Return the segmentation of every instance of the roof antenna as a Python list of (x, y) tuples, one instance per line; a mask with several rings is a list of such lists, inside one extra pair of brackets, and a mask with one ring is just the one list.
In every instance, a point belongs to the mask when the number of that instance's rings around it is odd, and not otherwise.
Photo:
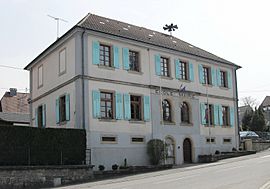
[(57, 40), (59, 37), (59, 21), (67, 22), (69, 22), (61, 18), (52, 16), (50, 15), (46, 15), (49, 17), (57, 21)]
[(173, 25), (173, 23), (172, 23), (169, 25), (166, 24), (163, 28), (164, 30), (168, 30), (170, 32), (170, 36), (172, 36), (172, 31), (174, 31), (179, 28), (178, 27), (177, 25)]

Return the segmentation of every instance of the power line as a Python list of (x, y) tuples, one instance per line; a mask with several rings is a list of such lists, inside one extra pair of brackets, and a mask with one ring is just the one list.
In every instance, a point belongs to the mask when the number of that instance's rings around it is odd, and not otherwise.
[(0, 67), (2, 67), (14, 69), (26, 71), (22, 68), (12, 66), (2, 65), (0, 65)]

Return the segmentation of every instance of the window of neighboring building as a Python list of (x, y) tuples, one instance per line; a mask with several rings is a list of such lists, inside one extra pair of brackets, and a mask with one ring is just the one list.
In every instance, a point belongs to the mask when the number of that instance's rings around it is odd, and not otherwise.
[(208, 138), (210, 137), (206, 138), (206, 143), (211, 143), (209, 142), (214, 143), (215, 143), (215, 138)]
[(68, 121), (66, 119), (66, 97), (65, 96), (61, 96), (59, 100), (60, 113), (59, 111), (60, 115), (60, 122)]
[(223, 125), (225, 126), (229, 126), (229, 107), (225, 106), (222, 106), (222, 115)]
[(66, 49), (64, 49), (60, 51), (59, 56), (59, 75), (61, 75), (65, 73), (66, 71)]
[[(206, 104), (205, 115), (206, 120), (206, 124), (207, 126), (210, 120), (210, 125), (213, 125), (214, 121), (214, 118), (213, 113), (214, 113), (213, 109), (213, 105), (211, 104), (209, 104), (209, 111), (208, 110), (208, 106), (206, 103), (205, 106)], [(208, 115), (209, 112), (209, 116)]]
[(109, 92), (101, 92), (100, 95), (100, 104), (101, 118), (109, 119), (113, 119), (113, 94)]
[(38, 123), (37, 124), (38, 128), (42, 128), (43, 122), (42, 124), (43, 118), (43, 107), (42, 106), (38, 106), (38, 110), (37, 108), (38, 114), (37, 112), (38, 119), (37, 117)]
[(187, 80), (188, 79), (187, 74), (187, 63), (183, 61), (180, 61), (179, 69), (181, 69), (179, 71), (180, 75), (180, 79), (185, 80)]
[(101, 142), (106, 143), (117, 143), (117, 137), (113, 136), (102, 136), (101, 138)]
[(129, 56), (130, 70), (133, 71), (139, 72), (140, 71), (139, 62), (139, 54), (138, 52), (129, 50)]
[(38, 67), (38, 87), (42, 87), (43, 85), (43, 65), (42, 65)]
[(187, 103), (185, 102), (183, 102), (181, 108), (181, 122), (188, 123), (190, 122), (189, 113), (189, 107)]
[(166, 99), (162, 101), (162, 105), (163, 117), (163, 121), (167, 121), (170, 122), (172, 121), (171, 116), (171, 106), (168, 100), (167, 101)]
[(142, 113), (141, 100), (141, 96), (130, 95), (132, 96), (130, 96), (131, 106), (131, 119), (134, 120), (142, 120)]
[(100, 44), (100, 65), (111, 67), (112, 67), (111, 60), (111, 47), (103, 44)]
[(231, 138), (223, 138), (223, 143), (231, 143)]
[(161, 62), (161, 76), (169, 77), (170, 76), (169, 73), (169, 59), (164, 57), (161, 57), (160, 62), (161, 60), (160, 64)]
[(220, 75), (221, 79), (220, 77), (221, 81), (221, 85), (222, 87), (226, 87), (227, 89), (228, 86), (227, 81), (226, 72), (222, 71), (220, 71)]
[(211, 84), (210, 79), (210, 68), (208, 67), (203, 67), (203, 84), (209, 84), (207, 85)]
[(132, 137), (131, 140), (132, 143), (144, 143), (144, 137)]

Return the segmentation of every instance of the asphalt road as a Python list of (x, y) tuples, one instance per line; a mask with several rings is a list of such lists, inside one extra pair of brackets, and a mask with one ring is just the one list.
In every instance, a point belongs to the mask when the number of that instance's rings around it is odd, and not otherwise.
[(185, 167), (162, 171), (131, 176), (128, 176), (120, 178), (75, 185), (63, 187), (59, 187), (62, 189), (84, 189), (88, 188), (95, 189), (270, 189), (270, 150), (253, 155), (252, 155), (224, 160), (214, 163), (195, 165)]

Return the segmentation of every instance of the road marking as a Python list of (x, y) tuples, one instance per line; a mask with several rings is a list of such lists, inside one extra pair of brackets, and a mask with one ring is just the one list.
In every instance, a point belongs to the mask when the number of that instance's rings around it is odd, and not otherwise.
[(192, 175), (178, 178), (171, 179), (157, 182), (154, 184), (160, 184), (164, 183), (173, 182), (179, 180), (190, 178), (197, 176), (198, 174), (194, 175)]
[(270, 189), (270, 181), (267, 182), (262, 186), (258, 189)]
[(228, 168), (215, 171), (219, 173), (220, 172), (230, 171), (231, 170), (243, 167), (246, 167), (244, 166), (237, 166), (229, 168)]

